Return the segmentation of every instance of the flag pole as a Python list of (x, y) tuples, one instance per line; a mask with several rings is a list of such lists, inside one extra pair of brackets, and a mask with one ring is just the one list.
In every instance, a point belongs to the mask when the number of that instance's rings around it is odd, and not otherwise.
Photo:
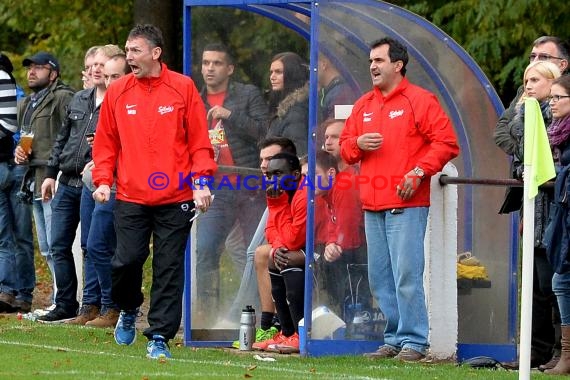
[(535, 197), (538, 193), (539, 186), (556, 176), (551, 150), (539, 103), (536, 99), (529, 97), (524, 100), (524, 159), (523, 224), (523, 247), (522, 270), (521, 299), (520, 347), (519, 352), (519, 379), (530, 380), (531, 333), (532, 327), (532, 307), (534, 255), (534, 237)]
[[(521, 307), (520, 338), (519, 361), (519, 380), (526, 380), (530, 379), (531, 334), (532, 326), (533, 273), (534, 251), (534, 224), (535, 198), (529, 198), (529, 181), (524, 180), (523, 223), (523, 235), (522, 242), (523, 246), (522, 261)], [(524, 178), (532, 178), (532, 166), (524, 164)]]

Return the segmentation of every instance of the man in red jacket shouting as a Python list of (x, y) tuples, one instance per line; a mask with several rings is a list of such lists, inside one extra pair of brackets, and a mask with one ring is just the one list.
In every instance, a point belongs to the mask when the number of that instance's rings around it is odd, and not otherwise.
[(342, 158), (350, 164), (360, 162), (360, 191), (362, 204), (365, 211), (365, 231), (367, 240), (369, 281), (372, 292), (387, 320), (384, 336), (385, 344), (369, 356), (375, 358), (395, 357), (403, 361), (417, 361), (425, 357), (428, 346), (428, 320), (423, 283), (424, 259), (424, 238), (430, 201), (430, 176), (440, 171), (447, 162), (458, 155), (459, 150), (452, 125), (433, 94), (409, 82), (405, 77), (408, 56), (406, 47), (394, 39), (384, 38), (372, 43), (369, 62), (373, 88), (356, 102), (340, 138)]
[(149, 254), (149, 239), (153, 236), (153, 282), (148, 320), (149, 326), (143, 333), (148, 338), (147, 356), (154, 359), (171, 357), (167, 342), (174, 337), (180, 325), (182, 309), (184, 251), (190, 230), (194, 206), (205, 213), (211, 202), (211, 195), (207, 185), (208, 179), (215, 171), (214, 153), (208, 135), (205, 108), (199, 93), (190, 78), (169, 70), (161, 60), (163, 41), (161, 30), (151, 25), (137, 25), (130, 31), (125, 47), (127, 62), (132, 67), (132, 73), (116, 81), (108, 90), (102, 106), (93, 149), (94, 162), (93, 179), (97, 188), (93, 195), (95, 201), (104, 202), (108, 200), (115, 173), (117, 186), (115, 210), (117, 248), (112, 260), (112, 299), (122, 311), (114, 331), (117, 344), (130, 345), (136, 340), (135, 324), (138, 310), (144, 299), (141, 290), (143, 265)]

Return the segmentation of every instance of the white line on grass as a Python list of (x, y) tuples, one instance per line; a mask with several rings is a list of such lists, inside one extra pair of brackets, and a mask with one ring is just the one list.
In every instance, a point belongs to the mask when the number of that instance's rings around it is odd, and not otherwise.
[[(0, 344), (17, 346), (38, 348), (57, 351), (59, 350), (89, 355), (95, 355), (108, 356), (141, 360), (150, 360), (145, 357), (137, 355), (129, 355), (106, 352), (75, 349), (66, 347), (36, 344), (5, 340), (0, 340)], [(237, 364), (226, 361), (200, 360), (173, 358), (167, 361), (194, 364), (210, 364), (228, 367), (244, 368), (244, 364)], [(258, 368), (279, 373), (287, 373), (301, 375), (308, 375), (307, 370), (297, 370), (288, 368), (284, 368), (278, 365), (284, 363), (274, 362), (269, 363), (258, 364)], [(326, 377), (328, 379), (344, 379), (348, 378), (357, 380), (380, 380), (386, 378), (381, 378), (365, 376), (356, 376), (353, 374), (343, 374), (325, 373), (317, 371), (310, 373), (311, 377), (316, 376)], [(65, 372), (54, 372), (54, 374), (65, 374)], [(161, 377), (166, 374), (161, 372)]]

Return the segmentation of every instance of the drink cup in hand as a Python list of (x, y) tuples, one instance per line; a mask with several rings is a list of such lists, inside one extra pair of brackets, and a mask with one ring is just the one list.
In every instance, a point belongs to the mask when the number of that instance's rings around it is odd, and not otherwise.
[(30, 154), (31, 152), (32, 145), (34, 136), (34, 132), (22, 132), (20, 137), (19, 146), (23, 149), (26, 154)]

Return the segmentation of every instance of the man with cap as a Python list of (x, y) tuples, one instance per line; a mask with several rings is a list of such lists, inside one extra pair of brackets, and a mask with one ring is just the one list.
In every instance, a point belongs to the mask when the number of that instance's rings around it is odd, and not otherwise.
[(55, 292), (55, 279), (53, 261), (49, 253), (51, 241), (51, 199), (41, 199), (41, 186), (46, 174), (46, 165), (53, 145), (63, 120), (65, 119), (67, 106), (75, 92), (60, 79), (60, 65), (58, 61), (52, 54), (45, 52), (40, 52), (23, 60), (23, 66), (27, 68), (27, 82), (32, 93), (18, 104), (18, 124), (21, 133), (33, 133), (33, 140), (30, 150), (26, 151), (20, 146), (16, 146), (14, 158), (16, 164), (27, 164), (29, 167), (21, 189), (32, 193), (27, 198), (33, 202), (33, 212), (40, 251), (46, 259), (54, 280), (54, 294)]

